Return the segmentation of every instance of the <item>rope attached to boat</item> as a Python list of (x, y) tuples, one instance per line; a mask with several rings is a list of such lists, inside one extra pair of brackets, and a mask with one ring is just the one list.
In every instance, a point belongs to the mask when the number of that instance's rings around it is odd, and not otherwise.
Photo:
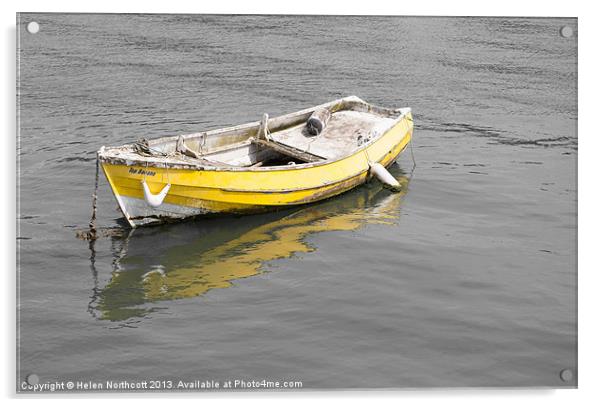
[(92, 196), (92, 212), (91, 217), (89, 223), (89, 229), (87, 230), (78, 231), (76, 234), (77, 237), (86, 240), (96, 240), (98, 237), (96, 222), (97, 216), (97, 198), (99, 178), (99, 173), (100, 161), (98, 153), (96, 155), (95, 187)]
[(90, 232), (91, 239), (96, 239), (97, 237), (96, 218), (97, 220), (97, 199), (99, 179), (99, 173), (100, 161), (98, 153), (97, 152), (96, 156), (95, 183), (94, 192), (92, 196), (92, 212), (89, 224)]
[[(96, 240), (102, 236), (117, 236), (121, 234), (121, 228), (114, 229), (100, 230), (97, 227), (97, 211), (98, 191), (100, 168), (100, 157), (97, 151), (96, 156), (95, 174), (94, 191), (92, 195), (92, 212), (89, 223), (89, 228), (86, 230), (80, 230), (76, 232), (76, 236), (81, 239), (92, 241)], [(146, 184), (146, 175), (148, 171), (144, 172), (143, 184), (145, 188), (145, 197), (148, 204), (154, 207), (160, 206), (171, 186), (168, 163), (165, 161), (165, 166), (167, 178), (167, 184), (159, 194), (155, 195), (151, 193)], [(165, 157), (172, 155), (161, 151), (153, 149), (149, 146), (148, 140), (144, 139), (137, 140), (133, 145), (134, 151), (143, 156), (152, 156), (159, 155)], [(148, 162), (146, 162), (146, 168), (148, 168)]]
[[(381, 164), (380, 163), (371, 161), (366, 147), (363, 149), (368, 165), (370, 174), (375, 177), (387, 188), (395, 192), (399, 192), (403, 189), (401, 185), (397, 179)], [(410, 143), (410, 149), (413, 166), (411, 172), (412, 175), (416, 167), (416, 163), (413, 150), (413, 138), (410, 138), (409, 145)]]
[(410, 141), (410, 148), (411, 156), (413, 163), (412, 172), (416, 167), (416, 163), (413, 150), (413, 138), (411, 138)]
[(89, 224), (90, 230), (96, 237), (96, 230), (97, 208), (97, 195), (99, 180), (99, 174), (100, 160), (97, 152), (96, 158), (95, 179), (95, 183), (94, 192), (92, 196), (92, 211), (91, 218)]
[[(413, 146), (413, 137), (411, 137), (410, 140), (410, 147), (411, 157), (413, 162), (412, 173), (413, 175), (413, 172), (416, 167), (416, 163), (414, 155)], [(412, 126), (414, 122), (413, 120), (413, 117), (408, 117), (408, 120), (412, 122)]]
[(151, 148), (149, 143), (147, 139), (142, 138), (138, 140), (133, 144), (133, 150), (140, 155), (145, 156), (161, 156), (166, 157), (171, 155), (162, 151)]

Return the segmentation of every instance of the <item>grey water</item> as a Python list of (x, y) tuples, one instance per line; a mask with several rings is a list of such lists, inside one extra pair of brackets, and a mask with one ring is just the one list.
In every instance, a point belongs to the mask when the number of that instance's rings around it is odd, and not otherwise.
[[(30, 373), (45, 382), (168, 381), (301, 381), (304, 389), (452, 387), (575, 387), (577, 383), (577, 20), (552, 18), (481, 18), (58, 14), (25, 14), (18, 15), (18, 286), (17, 391)], [(373, 182), (322, 203), (261, 215), (215, 218), (137, 230), (91, 243), (75, 238), (76, 230), (87, 227), (94, 185), (95, 153), (100, 147), (239, 124), (300, 109), (354, 94), (375, 105), (413, 108), (415, 170), (408, 148), (390, 170), (406, 187), (395, 195)], [(98, 220), (102, 227), (124, 227), (106, 179), (100, 176)], [(29, 34), (24, 27), (32, 20), (41, 24), (38, 34)], [(573, 37), (560, 36), (562, 26), (573, 27)], [(560, 371), (570, 368), (573, 377), (563, 382)]]

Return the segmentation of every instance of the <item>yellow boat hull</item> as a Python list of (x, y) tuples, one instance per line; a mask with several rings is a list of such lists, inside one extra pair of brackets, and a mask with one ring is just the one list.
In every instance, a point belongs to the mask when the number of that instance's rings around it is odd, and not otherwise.
[[(199, 215), (222, 213), (250, 213), (274, 209), (278, 207), (313, 203), (343, 193), (363, 183), (370, 177), (369, 162), (379, 162), (385, 167), (391, 164), (410, 142), (412, 137), (413, 125), (411, 114), (407, 114), (374, 142), (348, 156), (335, 161), (329, 161), (310, 166), (288, 166), (247, 169), (242, 168), (192, 169), (162, 168), (158, 166), (126, 165), (100, 161), (102, 168), (124, 216), (132, 227), (151, 223), (171, 221)], [(162, 204), (155, 208), (145, 202), (142, 181), (146, 182), (154, 195), (168, 184), (172, 185)]]

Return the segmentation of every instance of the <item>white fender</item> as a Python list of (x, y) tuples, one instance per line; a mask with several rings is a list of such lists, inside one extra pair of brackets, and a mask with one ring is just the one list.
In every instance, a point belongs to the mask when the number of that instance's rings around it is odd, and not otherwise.
[(143, 179), (142, 183), (144, 194), (145, 202), (150, 206), (155, 208), (160, 206), (164, 200), (172, 184), (167, 184), (159, 193), (155, 195), (151, 193), (147, 183)]
[(401, 186), (399, 182), (388, 172), (384, 166), (379, 163), (369, 162), (370, 169), (370, 173), (374, 176), (387, 187), (395, 191), (401, 191)]

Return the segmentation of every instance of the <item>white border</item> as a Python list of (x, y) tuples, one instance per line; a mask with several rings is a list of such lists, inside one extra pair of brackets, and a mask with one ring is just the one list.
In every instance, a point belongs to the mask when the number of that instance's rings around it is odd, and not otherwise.
[[(560, 1), (534, 2), (507, 0), (500, 2), (468, 1), (371, 1), (366, 2), (306, 0), (301, 2), (265, 1), (237, 1), (221, 0), (217, 2), (181, 1), (154, 2), (105, 0), (101, 2), (63, 1), (21, 1), (2, 5), (3, 49), (1, 107), (4, 128), (2, 165), (11, 190), (15, 191), (15, 30), (15, 12), (38, 11), (193, 13), (293, 14), (422, 15), (566, 16), (579, 17), (579, 267), (579, 390), (490, 390), (453, 390), (386, 392), (369, 391), (314, 393), (223, 393), (143, 396), (145, 403), (160, 405), (173, 398), (184, 404), (215, 403), (267, 405), (345, 402), (351, 405), (362, 405), (372, 400), (387, 405), (400, 404), (445, 405), (505, 406), (519, 402), (545, 406), (592, 405), (594, 400), (601, 398), (597, 391), (600, 377), (600, 349), (602, 342), (600, 325), (601, 269), (597, 254), (600, 250), (600, 182), (599, 155), (602, 151), (599, 130), (600, 64), (599, 47), (601, 16), (597, 7), (583, 3)], [(1, 245), (5, 268), (1, 270), (4, 280), (2, 347), (4, 354), (0, 380), (3, 396), (14, 403), (15, 373), (15, 195), (2, 198), (1, 224), (5, 225)], [(107, 402), (106, 398), (140, 398), (140, 395), (80, 395), (73, 397), (53, 397), (49, 404), (72, 405), (82, 403), (81, 398), (88, 404), (99, 405)], [(20, 397), (26, 404), (43, 402), (31, 397)]]

